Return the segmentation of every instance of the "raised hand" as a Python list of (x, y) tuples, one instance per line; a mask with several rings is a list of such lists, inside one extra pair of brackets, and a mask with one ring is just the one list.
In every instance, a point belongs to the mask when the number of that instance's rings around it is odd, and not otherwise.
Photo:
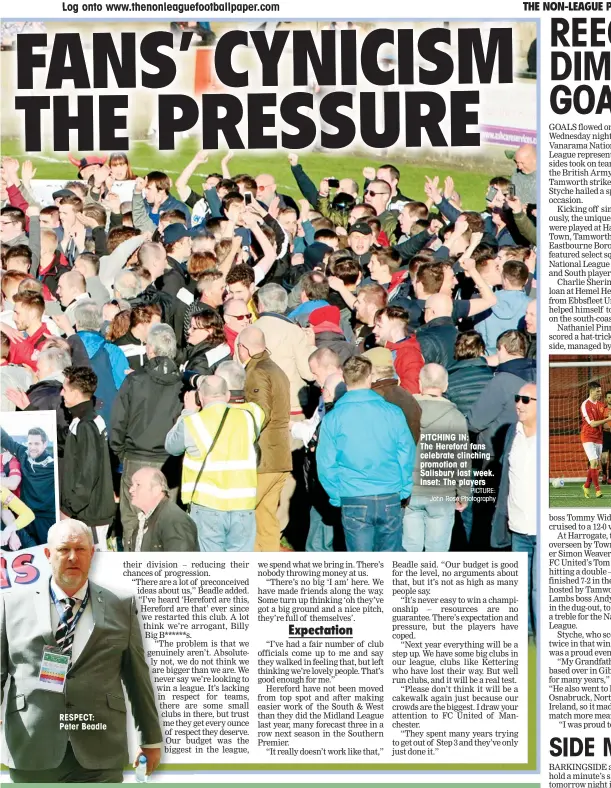
[(299, 216), (300, 222), (306, 221), (309, 217), (310, 211), (310, 205), (307, 199), (303, 198), (303, 199), (298, 200), (299, 210), (300, 211)]
[(328, 196), (330, 192), (330, 186), (329, 188), (328, 178), (323, 178), (320, 183), (319, 188), (319, 194), (324, 197)]
[(506, 202), (509, 207), (514, 214), (522, 213), (524, 211), (524, 207), (520, 199), (516, 196), (512, 197), (506, 196)]
[(424, 191), (427, 197), (428, 197), (432, 200), (434, 204), (438, 204), (442, 200), (442, 195), (439, 189), (439, 177), (435, 176), (432, 180), (429, 176), (425, 176), (425, 180)]
[(22, 163), (21, 173), (22, 180), (27, 186), (35, 176), (37, 171), (30, 160), (27, 160)]
[(463, 256), (460, 260), (460, 264), (467, 277), (471, 277), (472, 272), (476, 270), (476, 264), (473, 258)]
[(280, 208), (280, 198), (277, 194), (269, 205), (269, 213), (275, 220), (278, 216)]
[(94, 228), (98, 226), (97, 220), (91, 217), (86, 216), (84, 213), (81, 212), (76, 215), (77, 220), (85, 227)]
[(109, 192), (106, 196), (101, 202), (102, 206), (110, 210), (112, 213), (119, 214), (120, 212), (121, 201), (119, 195), (113, 192)]
[(26, 393), (20, 389), (7, 389), (6, 394), (7, 399), (15, 404), (17, 408), (21, 410), (25, 410), (30, 404), (30, 400)]

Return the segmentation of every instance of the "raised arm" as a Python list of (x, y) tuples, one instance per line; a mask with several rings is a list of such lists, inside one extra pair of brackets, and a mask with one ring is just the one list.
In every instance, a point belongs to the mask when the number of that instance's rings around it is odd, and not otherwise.
[(228, 165), (234, 155), (233, 151), (228, 150), (226, 154), (221, 161), (221, 172), (224, 179), (231, 180), (231, 175)]
[(185, 201), (189, 197), (191, 190), (188, 184), (188, 182), (199, 165), (205, 163), (208, 159), (208, 154), (206, 151), (200, 150), (183, 170), (179, 176), (175, 183), (175, 187), (182, 201)]

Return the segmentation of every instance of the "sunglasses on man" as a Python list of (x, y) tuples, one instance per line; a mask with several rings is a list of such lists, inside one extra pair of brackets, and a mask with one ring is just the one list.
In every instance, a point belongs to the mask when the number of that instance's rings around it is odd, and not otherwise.
[(387, 195), (389, 193), (385, 192), (377, 192), (372, 190), (368, 190), (364, 193), (369, 196), (383, 195)]
[(225, 315), (227, 318), (231, 317), (239, 321), (248, 320), (250, 320), (252, 316), (250, 314), (246, 314), (236, 315), (227, 314)]
[(537, 401), (537, 398), (526, 395), (522, 395), (516, 394), (514, 397), (516, 403), (522, 402), (522, 403), (527, 405), (532, 401)]

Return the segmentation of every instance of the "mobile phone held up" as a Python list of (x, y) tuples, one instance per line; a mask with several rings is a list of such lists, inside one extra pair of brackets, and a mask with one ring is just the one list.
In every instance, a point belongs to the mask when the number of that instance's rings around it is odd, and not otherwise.
[(328, 184), (330, 188), (339, 188), (339, 180), (335, 178), (328, 178)]

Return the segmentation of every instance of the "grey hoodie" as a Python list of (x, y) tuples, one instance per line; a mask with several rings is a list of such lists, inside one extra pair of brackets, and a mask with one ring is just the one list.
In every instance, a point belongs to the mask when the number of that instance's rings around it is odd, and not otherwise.
[[(442, 397), (416, 394), (415, 398), (422, 409), (421, 422), (421, 437), (417, 447), (416, 460), (414, 468), (412, 496), (439, 496), (444, 500), (456, 497), (468, 497), (472, 491), (470, 483), (471, 461), (469, 454), (470, 445), (466, 420), (454, 403)], [(421, 467), (422, 461), (435, 464), (438, 470), (433, 466)], [(436, 479), (440, 482), (436, 485), (423, 483)], [(434, 456), (439, 453), (448, 455), (441, 458)], [(444, 479), (453, 481), (453, 484), (445, 484)]]

